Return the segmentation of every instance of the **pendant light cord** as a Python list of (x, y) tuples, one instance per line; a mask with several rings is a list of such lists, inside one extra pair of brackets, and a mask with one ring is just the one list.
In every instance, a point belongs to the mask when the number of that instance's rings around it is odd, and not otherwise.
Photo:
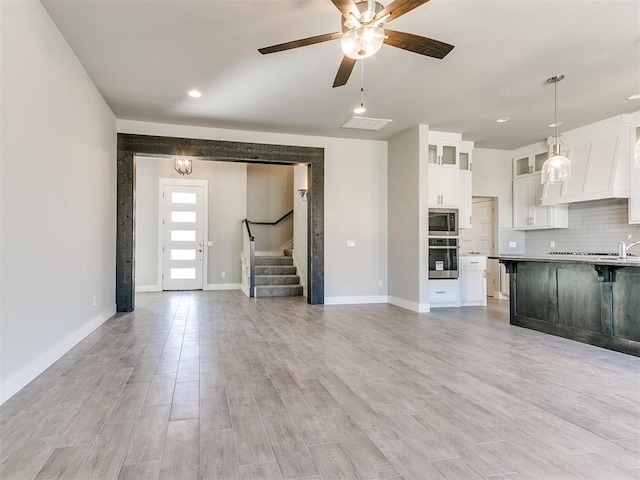
[(557, 114), (557, 85), (558, 81), (554, 81), (554, 123), (555, 127), (556, 147), (556, 154), (560, 154), (559, 141), (558, 127)]
[(360, 59), (361, 65), (361, 90), (360, 88), (361, 94), (361, 107), (364, 107), (364, 59)]

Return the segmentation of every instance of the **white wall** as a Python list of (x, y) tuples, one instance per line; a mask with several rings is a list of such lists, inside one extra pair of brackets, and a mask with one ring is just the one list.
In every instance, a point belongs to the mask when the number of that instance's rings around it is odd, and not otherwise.
[[(194, 161), (192, 174), (186, 179), (203, 179), (208, 181), (208, 240), (213, 242), (213, 247), (207, 247), (206, 285), (204, 289), (216, 289), (239, 288), (241, 281), (242, 220), (246, 218), (247, 184), (247, 165), (242, 163), (202, 161)], [(159, 249), (158, 243), (159, 219), (159, 178), (184, 178), (173, 169), (173, 160), (164, 158), (136, 157), (136, 244), (135, 269), (136, 291), (160, 291), (162, 286), (158, 263)], [(225, 271), (225, 277), (220, 276)]]
[(1, 271), (0, 296), (0, 401), (4, 401), (49, 366), (115, 312), (116, 123), (114, 116), (39, 1), (1, 2), (1, 152), (0, 207), (1, 211), (0, 246)]
[[(499, 253), (524, 253), (525, 245), (525, 232), (513, 230), (512, 155), (511, 151), (492, 149), (483, 149), (475, 148), (473, 154), (472, 196), (497, 197), (498, 201), (498, 210), (497, 214), (499, 235)], [(516, 248), (509, 248), (510, 243), (515, 242)]]
[(389, 203), (389, 291), (390, 302), (416, 311), (420, 311), (420, 244), (419, 223), (420, 211), (420, 128), (417, 126), (399, 133), (389, 141), (388, 187)]
[(307, 297), (307, 291), (308, 267), (307, 263), (308, 213), (308, 199), (304, 199), (299, 195), (298, 190), (303, 189), (308, 190), (308, 167), (305, 165), (298, 165), (294, 167), (294, 174), (293, 185), (294, 191), (293, 195), (294, 215), (293, 221), (294, 223), (294, 248), (293, 255), (297, 270), (303, 290), (303, 295)]
[[(274, 222), (293, 209), (293, 167), (284, 165), (250, 164), (247, 167), (247, 185), (246, 189), (247, 195), (247, 210), (246, 219), (257, 222)], [(255, 245), (256, 253), (280, 255), (280, 248), (293, 238), (293, 217), (289, 216), (277, 225), (262, 225), (256, 224), (252, 225), (252, 233), (255, 238)]]
[[(346, 303), (386, 301), (386, 287), (377, 287), (380, 279), (386, 286), (387, 270), (387, 142), (253, 132), (162, 124), (123, 120), (118, 120), (118, 131), (125, 133), (289, 145), (320, 147), (325, 149), (325, 303)], [(356, 248), (346, 248), (346, 240), (356, 240)]]

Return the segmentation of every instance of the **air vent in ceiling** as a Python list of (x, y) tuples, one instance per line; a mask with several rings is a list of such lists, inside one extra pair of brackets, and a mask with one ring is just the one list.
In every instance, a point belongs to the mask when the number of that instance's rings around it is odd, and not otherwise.
[(341, 126), (343, 128), (347, 128), (367, 130), (379, 130), (389, 123), (394, 121), (389, 119), (380, 119), (354, 116)]

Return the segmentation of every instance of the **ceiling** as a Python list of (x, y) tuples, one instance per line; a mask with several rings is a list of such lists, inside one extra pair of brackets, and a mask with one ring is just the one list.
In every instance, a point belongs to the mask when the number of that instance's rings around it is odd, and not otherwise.
[[(622, 113), (640, 111), (640, 100), (627, 100), (630, 95), (640, 93), (640, 2), (636, 0), (432, 0), (389, 24), (391, 28), (433, 38), (456, 46), (442, 61), (386, 46), (364, 63), (365, 116), (394, 120), (380, 131), (366, 131), (341, 128), (360, 100), (360, 65), (356, 66), (346, 87), (331, 88), (342, 54), (337, 40), (270, 55), (259, 55), (257, 48), (340, 30), (340, 14), (330, 0), (41, 0), (117, 118), (247, 130), (385, 140), (400, 131), (422, 122), (434, 130), (463, 133), (463, 139), (476, 141), (476, 147), (512, 149), (546, 139), (552, 132), (554, 91), (546, 79), (559, 73), (567, 76), (558, 86), (558, 120), (565, 123), (559, 129), (568, 130)], [(186, 95), (194, 87), (203, 92), (198, 100)], [(495, 123), (502, 116), (513, 117), (508, 123)]]

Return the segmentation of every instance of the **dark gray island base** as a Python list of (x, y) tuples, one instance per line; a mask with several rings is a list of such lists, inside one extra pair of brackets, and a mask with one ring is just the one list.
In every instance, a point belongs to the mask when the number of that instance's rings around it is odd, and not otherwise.
[(500, 263), (504, 264), (510, 276), (510, 324), (516, 325), (625, 353), (640, 356), (640, 261), (620, 261), (614, 257), (610, 259), (583, 257), (576, 258), (513, 256), (498, 256)]

